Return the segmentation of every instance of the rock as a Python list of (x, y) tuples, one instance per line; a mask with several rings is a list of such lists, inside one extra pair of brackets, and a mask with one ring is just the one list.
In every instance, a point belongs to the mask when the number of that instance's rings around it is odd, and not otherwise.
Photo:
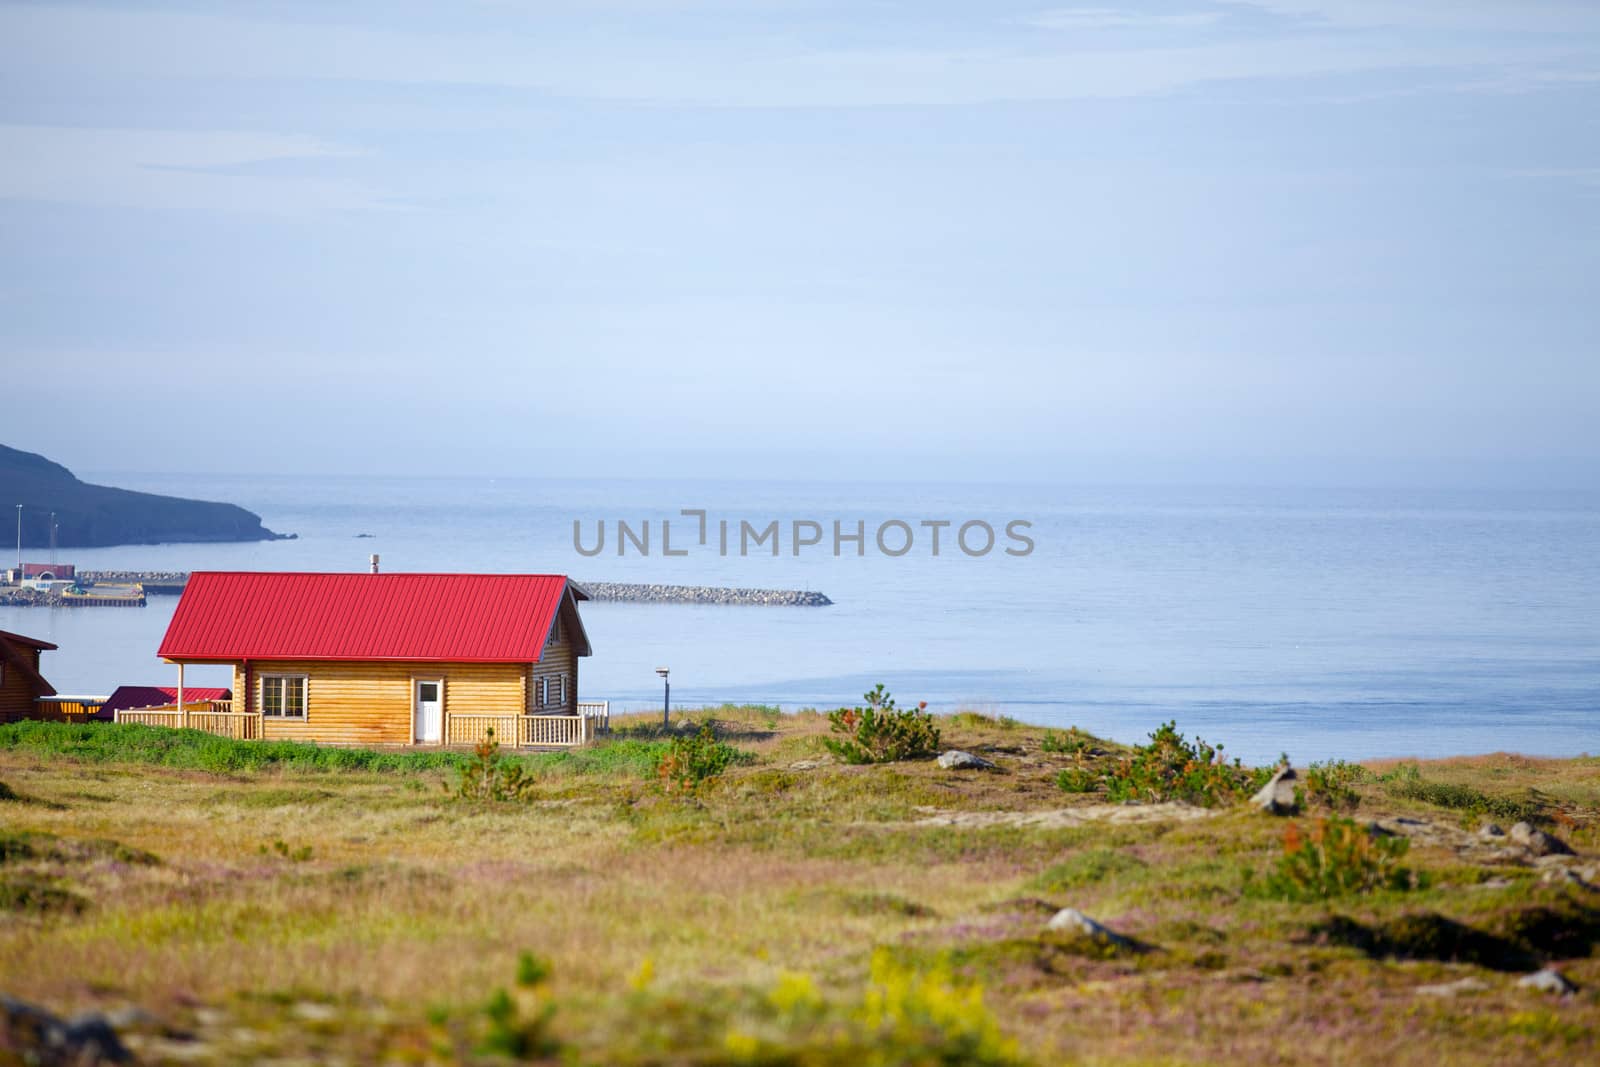
[(1251, 804), (1260, 810), (1269, 814), (1280, 815), (1291, 814), (1299, 809), (1296, 793), (1297, 772), (1290, 766), (1286, 765), (1277, 771), (1261, 790), (1251, 798)]
[(1512, 827), (1509, 835), (1512, 840), (1536, 856), (1572, 854), (1572, 850), (1565, 843), (1551, 835), (1535, 828), (1527, 822), (1519, 822)]
[(1491, 987), (1479, 978), (1469, 976), (1452, 982), (1418, 987), (1413, 991), (1419, 996), (1452, 997), (1460, 994), (1488, 991)]
[(339, 1013), (335, 1007), (322, 1003), (307, 1001), (295, 1003), (292, 1009), (293, 1013), (299, 1018), (313, 1022), (326, 1022), (337, 1018)]
[(1577, 987), (1558, 971), (1548, 967), (1539, 971), (1520, 978), (1516, 984), (1520, 987), (1560, 995), (1568, 995), (1576, 992)]
[(824, 765), (825, 760), (819, 759), (803, 759), (794, 762), (789, 765), (789, 769), (799, 771), (804, 771), (813, 770)]
[(91, 1067), (132, 1062), (132, 1057), (113, 1028), (102, 1015), (92, 1013), (64, 1020), (39, 1007), (0, 995), (0, 1047), (25, 1053), (22, 1062), (38, 1064), (44, 1067)]
[(1545, 873), (1541, 880), (1544, 884), (1557, 885), (1569, 885), (1588, 891), (1594, 891), (1598, 888), (1588, 880), (1578, 871), (1571, 868), (1552, 868)]
[(980, 769), (987, 770), (996, 768), (996, 764), (984, 758), (959, 750), (948, 750), (938, 757), (937, 763), (941, 768), (950, 769)]
[(1487, 822), (1478, 830), (1478, 835), (1481, 839), (1488, 840), (1494, 840), (1506, 837), (1505, 831), (1498, 824), (1491, 822)]
[(1080, 935), (1098, 943), (1119, 948), (1135, 949), (1139, 947), (1137, 942), (1113, 931), (1074, 908), (1064, 908), (1056, 913), (1047, 924), (1047, 930)]

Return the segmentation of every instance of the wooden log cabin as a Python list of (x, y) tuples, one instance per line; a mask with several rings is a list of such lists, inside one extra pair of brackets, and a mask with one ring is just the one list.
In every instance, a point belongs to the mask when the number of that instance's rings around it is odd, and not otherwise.
[(56, 691), (42, 675), (40, 669), (41, 652), (56, 650), (58, 646), (52, 643), (5, 631), (0, 631), (0, 722), (12, 722), (39, 717), (39, 698), (56, 695)]
[[(178, 696), (172, 708), (117, 712), (117, 721), (193, 727), (244, 739), (290, 739), (347, 745), (452, 745), (477, 743), (490, 732), (505, 746), (568, 746), (584, 743), (596, 730), (595, 713), (578, 702), (579, 659), (592, 653), (576, 604), (588, 597), (579, 586), (560, 575), (383, 574), (371, 573), (196, 572), (191, 575), (158, 653), (179, 668)], [(226, 664), (232, 667), (232, 701), (193, 702), (184, 691), (183, 668), (191, 664)]]

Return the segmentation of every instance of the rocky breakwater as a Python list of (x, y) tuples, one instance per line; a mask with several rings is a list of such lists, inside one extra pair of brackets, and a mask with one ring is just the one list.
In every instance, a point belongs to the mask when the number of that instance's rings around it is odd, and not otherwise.
[(580, 585), (594, 601), (736, 605), (817, 607), (831, 605), (832, 601), (823, 593), (811, 591), (762, 589), (683, 585), (595, 582), (579, 581)]
[[(812, 591), (642, 583), (592, 582), (579, 580), (577, 584), (595, 601), (657, 603), (809, 607), (830, 606), (833, 602), (823, 593)], [(141, 570), (81, 572), (81, 578), (91, 582), (141, 583), (148, 594), (180, 594), (188, 578), (187, 572)]]

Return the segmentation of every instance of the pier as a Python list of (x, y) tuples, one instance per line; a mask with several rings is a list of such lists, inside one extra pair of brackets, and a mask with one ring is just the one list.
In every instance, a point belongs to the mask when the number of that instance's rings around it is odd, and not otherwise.
[[(825, 594), (816, 591), (645, 583), (575, 581), (595, 602), (615, 602), (744, 606), (823, 607), (834, 603)], [(180, 595), (188, 578), (187, 572), (149, 571), (86, 571), (81, 574), (85, 580), (95, 582), (137, 582), (147, 595)]]

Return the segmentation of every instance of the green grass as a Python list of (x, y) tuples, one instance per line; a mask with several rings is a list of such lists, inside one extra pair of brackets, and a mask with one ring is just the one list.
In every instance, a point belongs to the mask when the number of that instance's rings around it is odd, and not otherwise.
[[(1453, 828), (1461, 812), (1395, 796), (1378, 776), (1350, 775), (1364, 821), (1418, 814), (1465, 843), (1459, 848), (1421, 842), (1406, 859), (1429, 878), (1415, 889), (1289, 901), (1248, 892), (1281, 854), (1288, 826), (1309, 833), (1311, 820), (1271, 819), (1237, 803), (1205, 812), (1123, 807), (1061, 793), (1053, 781), (1063, 767), (1102, 771), (1127, 751), (1098, 741), (1094, 751), (1047, 751), (1042, 730), (979, 719), (945, 720), (957, 746), (990, 753), (1006, 773), (963, 776), (924, 760), (877, 766), (791, 766), (797, 755), (814, 755), (829, 725), (821, 715), (782, 716), (770, 730), (761, 709), (712, 710), (717, 734), (749, 756), (683, 799), (663, 792), (654, 774), (662, 751), (692, 727), (675, 713), (671, 731), (620, 731), (581, 751), (508, 754), (534, 781), (520, 802), (461, 804), (444, 792), (468, 753), (349, 750), (223, 741), (169, 730), (50, 724), (0, 728), (0, 776), (27, 800), (0, 803), (0, 986), (63, 1015), (137, 1005), (158, 1022), (124, 1035), (141, 1062), (507, 1062), (500, 1052), (563, 1046), (544, 1062), (635, 1064), (784, 1064), (973, 1062), (985, 1033), (1018, 1042), (1018, 1060), (1122, 1066), (1259, 1060), (1320, 1066), (1392, 1060), (1488, 1066), (1586, 1061), (1600, 1022), (1600, 906), (1582, 886), (1544, 883), (1542, 868), (1512, 865)], [(1600, 762), (1499, 756), (1422, 764), (1416, 778), (1487, 796), (1542, 798), (1553, 828), (1591, 864), (1600, 846)], [(1151, 951), (1122, 952), (1045, 927), (1060, 906), (1074, 906)], [(1518, 974), (1552, 962), (1581, 989), (1563, 1000), (1518, 988)], [(1486, 988), (1454, 999), (1414, 996), (1415, 988), (1470, 975)], [(550, 964), (524, 982), (520, 949)], [(933, 1024), (902, 1033), (897, 1020), (919, 1016)]]
[(1544, 805), (1535, 799), (1493, 795), (1466, 784), (1426, 781), (1421, 777), (1419, 769), (1414, 764), (1401, 764), (1380, 779), (1386, 793), (1396, 798), (1416, 801), (1433, 806), (1512, 821), (1539, 821), (1546, 816)]
[(1147, 867), (1146, 863), (1128, 852), (1098, 848), (1079, 852), (1042, 872), (1032, 883), (1033, 887), (1049, 892), (1059, 892), (1083, 887), (1142, 873)]
[[(0, 750), (95, 763), (129, 763), (217, 773), (269, 771), (411, 774), (464, 770), (474, 761), (471, 753), (454, 751), (390, 751), (326, 746), (294, 741), (234, 741), (198, 731), (126, 724), (21, 722), (0, 725)], [(575, 751), (506, 755), (535, 773), (651, 776), (668, 742), (622, 739)]]

